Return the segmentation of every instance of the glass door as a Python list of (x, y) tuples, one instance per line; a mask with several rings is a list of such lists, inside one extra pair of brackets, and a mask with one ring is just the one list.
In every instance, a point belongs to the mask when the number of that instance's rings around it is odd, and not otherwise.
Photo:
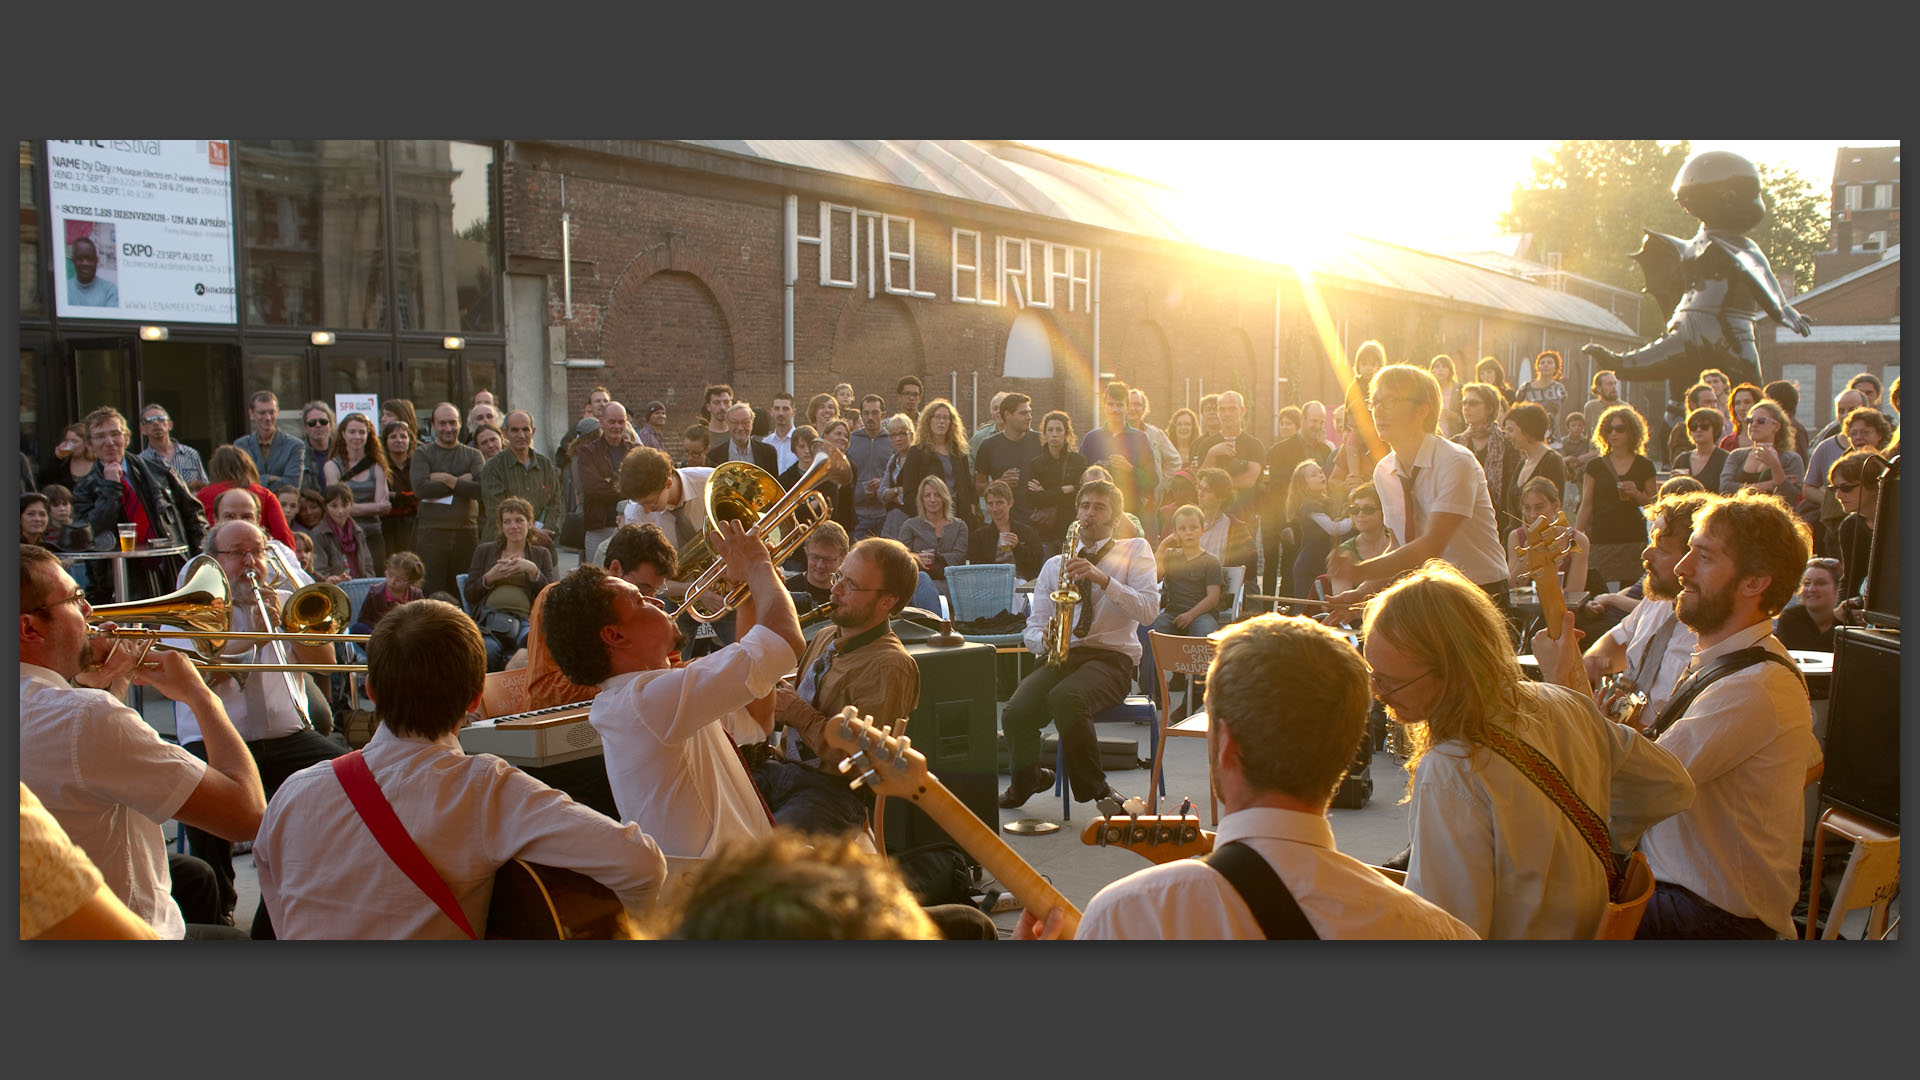
[(97, 407), (111, 406), (127, 417), (130, 430), (137, 424), (136, 386), (134, 374), (135, 337), (74, 338), (69, 344), (75, 392), (75, 412), (70, 421), (79, 420)]
[(232, 429), (232, 416), (239, 407), (232, 399), (232, 373), (240, 350), (230, 343), (142, 342), (139, 347), (140, 409), (156, 404), (165, 408), (173, 421), (172, 438), (194, 448), (205, 460), (216, 446), (229, 443), (249, 429)]

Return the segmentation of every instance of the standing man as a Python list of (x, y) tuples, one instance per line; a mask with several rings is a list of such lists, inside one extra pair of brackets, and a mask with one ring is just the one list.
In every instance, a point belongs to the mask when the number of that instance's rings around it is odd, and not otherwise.
[[(95, 468), (77, 484), (73, 493), (73, 521), (90, 526), (93, 536), (105, 540), (114, 537), (121, 522), (135, 524), (135, 547), (144, 548), (157, 539), (198, 549), (208, 527), (204, 507), (188, 490), (178, 474), (137, 456), (127, 457), (129, 434), (123, 417), (112, 407), (101, 407), (85, 417)], [(184, 558), (176, 555), (127, 560), (128, 600), (145, 599), (171, 592)], [(105, 603), (113, 600), (113, 573), (97, 564), (88, 586), (89, 599)]]
[(924, 392), (921, 380), (915, 375), (906, 375), (901, 378), (896, 386), (896, 397), (899, 409), (911, 418), (917, 423)]
[[(158, 404), (150, 404), (141, 409), (141, 428), (146, 444), (139, 456), (148, 461), (171, 468), (188, 485), (210, 482), (201, 458), (193, 448), (170, 438), (174, 423), (166, 409)], [(23, 490), (32, 490), (30, 483)]]
[(579, 420), (562, 438), (557, 445), (554, 459), (556, 466), (566, 471), (572, 463), (576, 448), (574, 444), (582, 438), (590, 436), (598, 430), (599, 422), (611, 400), (609, 391), (603, 386), (595, 386), (589, 392), (586, 403), (582, 407)]
[(482, 428), (490, 426), (498, 430), (500, 423), (498, 409), (490, 401), (476, 403), (470, 408), (464, 430), (467, 436), (466, 440), (470, 445), (476, 440)]
[(1266, 448), (1256, 437), (1244, 431), (1245, 405), (1240, 392), (1230, 390), (1220, 393), (1217, 407), (1221, 433), (1215, 438), (1203, 438), (1196, 443), (1194, 450), (1200, 468), (1219, 468), (1226, 472), (1235, 492), (1226, 512), (1243, 521), (1250, 520), (1254, 514), (1254, 499), (1264, 466)]
[(322, 401), (314, 400), (302, 406), (302, 419), (305, 444), (303, 465), (300, 486), (310, 490), (323, 490), (327, 486), (324, 477), (324, 465), (331, 454), (335, 419), (332, 408)]
[(746, 402), (737, 402), (729, 408), (726, 415), (726, 429), (728, 437), (717, 458), (710, 456), (709, 460), (717, 465), (727, 461), (742, 461), (756, 466), (774, 477), (778, 478), (777, 456), (773, 447), (763, 441), (754, 439), (751, 433), (754, 422), (754, 410)]
[(1100, 464), (1108, 469), (1125, 505), (1143, 512), (1143, 520), (1151, 517), (1150, 499), (1157, 487), (1158, 476), (1154, 463), (1154, 452), (1144, 433), (1128, 425), (1126, 417), (1129, 386), (1116, 379), (1108, 383), (1103, 392), (1103, 425), (1089, 432), (1083, 439), (1079, 450), (1089, 464)]
[(1127, 415), (1129, 424), (1145, 433), (1154, 451), (1158, 483), (1153, 502), (1156, 507), (1169, 478), (1183, 467), (1184, 462), (1163, 429), (1148, 422), (1151, 407), (1149, 398), (1142, 389), (1135, 387), (1129, 390)]
[[(1806, 788), (1821, 760), (1804, 679), (1773, 631), (1772, 619), (1793, 596), (1810, 553), (1809, 529), (1774, 496), (1745, 492), (1731, 497), (1712, 496), (1695, 520), (1687, 552), (1677, 565), (1679, 618), (1699, 636), (1690, 669), (1652, 726), (1656, 742), (1685, 765), (1697, 788), (1691, 808), (1649, 828), (1640, 843), (1657, 883), (1637, 938), (1772, 938), (1797, 936), (1791, 913), (1800, 891)], [(1586, 679), (1577, 651), (1542, 634), (1533, 641), (1545, 678), (1580, 690)]]
[(620, 498), (619, 479), (622, 462), (637, 445), (630, 431), (624, 405), (611, 401), (604, 409), (599, 425), (598, 438), (587, 441), (576, 450), (577, 478), (583, 501), (585, 538), (583, 552), (588, 559), (613, 533), (620, 523), (615, 511)]
[[(1215, 654), (1207, 679), (1210, 716), (1207, 746), (1211, 774), (1226, 810), (1215, 836), (1215, 853), (1237, 846), (1257, 858), (1296, 904), (1306, 928), (1296, 936), (1326, 939), (1468, 939), (1476, 936), (1463, 922), (1337, 849), (1326, 813), (1363, 735), (1370, 703), (1367, 668), (1353, 648), (1332, 630), (1304, 618), (1264, 615), (1230, 629)], [(1076, 939), (1225, 940), (1286, 936), (1267, 930), (1248, 896), (1210, 860), (1185, 859), (1143, 869), (1098, 891), (1074, 934)]]
[(791, 690), (783, 683), (774, 694), (774, 718), (797, 735), (811, 753), (805, 762), (770, 756), (753, 767), (753, 776), (778, 825), (815, 833), (862, 833), (873, 801), (870, 792), (853, 790), (836, 767), (845, 755), (828, 746), (823, 734), (831, 718), (850, 704), (884, 727), (912, 713), (919, 701), (919, 667), (890, 628), (890, 614), (910, 604), (919, 576), (918, 562), (901, 542), (877, 537), (861, 541), (848, 552), (832, 584), (834, 632), (816, 633), (798, 661), (799, 682)]
[(478, 542), (478, 506), (482, 493), (478, 477), (485, 463), (477, 449), (458, 443), (460, 419), (458, 408), (449, 402), (440, 402), (432, 414), (434, 441), (418, 448), (411, 461), (412, 488), (419, 500), (416, 540), (417, 551), (427, 569), (426, 595), (441, 591), (457, 594), (456, 577), (469, 565)]
[(588, 719), (603, 740), (607, 773), (621, 817), (640, 826), (667, 856), (711, 858), (733, 840), (768, 836), (774, 828), (728, 730), (756, 729), (763, 740), (771, 729), (771, 695), (783, 675), (792, 671), (804, 645), (794, 608), (764, 544), (748, 536), (737, 522), (723, 521), (712, 539), (715, 550), (750, 592), (738, 615), (749, 628), (738, 643), (674, 669), (667, 660), (681, 637), (661, 602), (596, 566), (585, 564), (545, 591), (546, 642), (562, 672), (575, 684), (601, 686)]
[[(53, 554), (35, 545), (20, 549), (20, 778), (100, 871), (110, 890), (164, 939), (188, 936), (190, 923), (201, 924), (193, 936), (238, 936), (230, 927), (219, 926), (220, 906), (204, 864), (180, 855), (183, 868), (197, 869), (205, 882), (185, 912), (173, 897), (174, 879), (161, 825), (171, 818), (231, 840), (250, 840), (258, 829), (266, 801), (253, 758), (216, 697), (183, 652), (152, 652), (153, 667), (139, 667), (140, 653), (110, 639), (90, 639), (88, 620), (92, 608)], [(190, 708), (202, 729), (207, 761), (164, 741), (123, 699), (130, 679)]]
[(263, 903), (288, 939), (461, 939), (484, 932), (493, 874), (513, 858), (566, 868), (593, 878), (614, 892), (630, 917), (648, 914), (665, 875), (664, 858), (638, 825), (614, 822), (493, 756), (464, 754), (456, 737), (467, 711), (480, 705), (486, 661), (478, 628), (453, 605), (427, 600), (405, 603), (379, 622), (368, 641), (368, 686), (379, 724), (370, 742), (353, 756), (397, 823), (451, 895), (447, 900), (467, 925), (463, 930), (386, 851), (346, 786), (351, 772), (320, 764), (289, 778), (262, 824), (255, 851)]
[(1204, 394), (1199, 401), (1198, 409), (1201, 425), (1200, 437), (1205, 438), (1217, 437), (1220, 431), (1220, 424), (1218, 414), (1218, 403), (1220, 394)]
[(553, 462), (533, 449), (535, 427), (528, 410), (512, 410), (506, 416), (506, 450), (484, 463), (480, 475), (482, 510), (482, 539), (489, 542), (498, 536), (495, 510), (506, 497), (522, 497), (534, 510), (533, 527), (543, 541), (550, 545), (565, 515), (560, 472)]
[(878, 394), (868, 394), (860, 402), (861, 427), (851, 432), (847, 454), (855, 471), (855, 491), (854, 508), (856, 516), (855, 540), (879, 535), (886, 516), (886, 509), (880, 497), (880, 488), (885, 481), (885, 467), (893, 449), (883, 427), (885, 402)]
[[(1010, 784), (997, 803), (1003, 808), (1017, 808), (1055, 783), (1053, 770), (1040, 765), (1041, 730), (1051, 722), (1058, 733), (1075, 801), (1096, 801), (1108, 817), (1131, 811), (1106, 781), (1091, 718), (1125, 698), (1142, 655), (1138, 629), (1158, 614), (1158, 592), (1151, 546), (1143, 537), (1112, 540), (1113, 523), (1124, 510), (1124, 498), (1114, 484), (1097, 479), (1081, 486), (1078, 496), (1079, 550), (1054, 556), (1045, 563), (1037, 580), (1024, 636), (1027, 649), (1038, 657), (1047, 651), (1047, 631), (1056, 610), (1050, 593), (1068, 583), (1080, 592), (1068, 655), (1060, 666), (1041, 664), (1019, 684), (1003, 711), (1002, 726), (1008, 740), (1012, 771)], [(1111, 412), (1124, 417), (1123, 395), (1109, 407)]]
[[(989, 406), (989, 419), (974, 432), (972, 440), (976, 445), (1000, 431), (1001, 408), (1009, 393), (1008, 391), (1000, 391), (991, 396)], [(917, 421), (917, 414), (910, 414), (915, 416)]]
[(1601, 369), (1594, 374), (1591, 385), (1591, 397), (1582, 408), (1588, 431), (1595, 430), (1599, 417), (1606, 409), (1622, 403), (1620, 396), (1620, 381), (1611, 369)]
[(656, 400), (648, 403), (646, 407), (645, 422), (636, 429), (636, 441), (638, 445), (644, 445), (665, 451), (670, 450), (667, 441), (671, 434), (668, 428), (667, 411), (664, 403)]
[(270, 491), (284, 484), (299, 484), (307, 468), (305, 443), (280, 434), (277, 429), (278, 402), (274, 392), (263, 390), (253, 394), (250, 405), (250, 415), (254, 424), (254, 431), (235, 440), (234, 445), (252, 458), (260, 477), (259, 483)]
[(1355, 605), (1382, 589), (1395, 578), (1433, 558), (1444, 559), (1485, 592), (1503, 612), (1509, 611), (1508, 570), (1483, 469), (1469, 448), (1437, 435), (1441, 396), (1437, 380), (1427, 372), (1408, 365), (1388, 365), (1375, 375), (1368, 404), (1377, 432), (1392, 450), (1374, 467), (1373, 478), (1387, 527), (1402, 540), (1401, 547), (1358, 564), (1338, 550), (1330, 557), (1330, 572), (1363, 584), (1329, 599), (1336, 608)]
[[(1651, 539), (1642, 556), (1646, 573), (1642, 581), (1642, 597), (1624, 619), (1597, 640), (1584, 654), (1586, 680), (1597, 692), (1605, 676), (1624, 671), (1633, 685), (1647, 695), (1647, 703), (1637, 725), (1644, 728), (1661, 714), (1698, 644), (1694, 630), (1679, 619), (1674, 606), (1682, 587), (1674, 569), (1687, 552), (1697, 515), (1707, 507), (1711, 497), (1702, 491), (1663, 497), (1644, 510), (1651, 524)], [(1589, 614), (1602, 615), (1602, 604), (1589, 600)]]
[(983, 497), (989, 482), (1000, 481), (1007, 483), (1013, 492), (1012, 522), (1027, 523), (1031, 507), (1027, 481), (1035, 476), (1035, 464), (1043, 450), (1040, 438), (1031, 433), (1032, 410), (1030, 398), (1023, 393), (1009, 392), (1000, 397), (1000, 430), (974, 445), (975, 493)]
[(771, 430), (759, 439), (774, 450), (776, 468), (769, 471), (777, 478), (798, 460), (798, 455), (791, 449), (794, 411), (792, 394), (784, 390), (775, 394), (769, 407), (772, 423)]
[(708, 462), (717, 464), (721, 459), (716, 452), (720, 451), (729, 437), (726, 415), (733, 405), (733, 391), (729, 384), (713, 384), (706, 388), (704, 396), (705, 421), (709, 432), (709, 449)]

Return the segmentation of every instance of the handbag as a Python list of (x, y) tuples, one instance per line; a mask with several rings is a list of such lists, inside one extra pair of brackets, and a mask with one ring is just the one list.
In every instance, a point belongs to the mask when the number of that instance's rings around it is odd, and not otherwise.
[(476, 621), (482, 633), (497, 640), (510, 651), (518, 647), (519, 637), (524, 624), (521, 618), (512, 614), (494, 609), (483, 607), (476, 615)]

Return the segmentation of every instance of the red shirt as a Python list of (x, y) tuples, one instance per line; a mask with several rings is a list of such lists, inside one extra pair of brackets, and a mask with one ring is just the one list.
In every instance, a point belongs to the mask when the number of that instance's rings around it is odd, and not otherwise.
[[(293, 534), (285, 518), (283, 509), (277, 497), (261, 485), (254, 484), (247, 487), (260, 503), (263, 525), (270, 537), (283, 543), (290, 549), (294, 549)], [(216, 523), (216, 505), (220, 495), (237, 486), (227, 482), (216, 482), (208, 485), (197, 492), (196, 496), (205, 509), (209, 527)]]

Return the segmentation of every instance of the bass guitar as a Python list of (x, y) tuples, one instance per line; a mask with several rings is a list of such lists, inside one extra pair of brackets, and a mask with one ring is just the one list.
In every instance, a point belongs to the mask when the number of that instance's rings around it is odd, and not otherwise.
[(1071, 938), (1080, 920), (1080, 912), (1060, 893), (930, 773), (925, 756), (913, 748), (909, 737), (891, 735), (850, 705), (824, 724), (824, 739), (831, 746), (849, 756), (838, 765), (841, 772), (854, 777), (853, 786), (865, 785), (878, 794), (906, 800), (921, 808), (942, 829), (1020, 899), (1029, 912), (1042, 924), (1056, 907), (1065, 912), (1060, 937)]
[(1084, 845), (1120, 848), (1141, 856), (1156, 865), (1207, 854), (1214, 849), (1215, 833), (1202, 829), (1197, 815), (1177, 815), (1099, 817), (1091, 821), (1083, 831), (1081, 839)]

